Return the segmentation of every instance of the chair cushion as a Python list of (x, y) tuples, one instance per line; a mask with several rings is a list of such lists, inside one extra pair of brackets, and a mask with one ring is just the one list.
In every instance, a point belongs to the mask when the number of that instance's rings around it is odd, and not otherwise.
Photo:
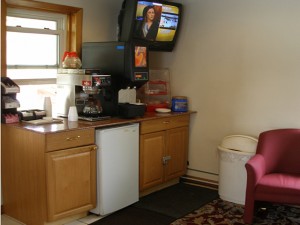
[(256, 192), (259, 193), (266, 193), (270, 194), (289, 195), (296, 195), (300, 196), (300, 174), (293, 174), (275, 173), (271, 173), (273, 174), (268, 174), (263, 176), (259, 181), (256, 188)]

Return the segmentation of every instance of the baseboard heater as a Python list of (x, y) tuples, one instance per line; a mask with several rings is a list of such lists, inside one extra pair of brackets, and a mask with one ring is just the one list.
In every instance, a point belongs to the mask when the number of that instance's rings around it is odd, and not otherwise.
[(185, 176), (180, 177), (180, 181), (183, 182), (195, 185), (197, 185), (209, 188), (216, 189), (217, 191), (218, 187), (218, 183), (217, 181), (201, 178), (187, 175), (183, 175)]

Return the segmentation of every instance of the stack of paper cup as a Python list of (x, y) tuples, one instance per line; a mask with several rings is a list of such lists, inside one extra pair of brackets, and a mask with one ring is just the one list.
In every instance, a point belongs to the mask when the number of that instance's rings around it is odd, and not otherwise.
[(51, 98), (49, 97), (45, 97), (44, 100), (44, 109), (46, 112), (46, 116), (48, 117), (52, 117), (52, 107)]
[(69, 109), (68, 116), (68, 120), (71, 121), (78, 121), (78, 115), (76, 106), (70, 106)]

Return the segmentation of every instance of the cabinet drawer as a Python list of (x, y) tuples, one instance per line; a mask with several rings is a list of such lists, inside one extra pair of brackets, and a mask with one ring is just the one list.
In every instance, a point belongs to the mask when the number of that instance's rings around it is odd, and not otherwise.
[(140, 128), (141, 134), (154, 132), (164, 130), (170, 129), (178, 127), (187, 126), (189, 125), (189, 115), (184, 115), (180, 116), (177, 116), (165, 118), (161, 118), (147, 121), (141, 122), (141, 126)]
[(46, 150), (47, 152), (56, 150), (63, 149), (71, 148), (81, 146), (93, 144), (95, 143), (94, 133), (94, 129), (83, 129), (81, 130), (77, 130), (61, 132), (48, 134), (46, 136)]

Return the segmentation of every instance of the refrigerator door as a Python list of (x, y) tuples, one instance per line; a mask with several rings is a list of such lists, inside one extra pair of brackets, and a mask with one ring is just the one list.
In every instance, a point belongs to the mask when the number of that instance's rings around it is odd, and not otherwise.
[(139, 201), (139, 186), (138, 188), (139, 180), (139, 123), (129, 125), (104, 129), (96, 130), (96, 143), (98, 147), (97, 156), (97, 207), (90, 212), (100, 215), (105, 215), (111, 213)]

